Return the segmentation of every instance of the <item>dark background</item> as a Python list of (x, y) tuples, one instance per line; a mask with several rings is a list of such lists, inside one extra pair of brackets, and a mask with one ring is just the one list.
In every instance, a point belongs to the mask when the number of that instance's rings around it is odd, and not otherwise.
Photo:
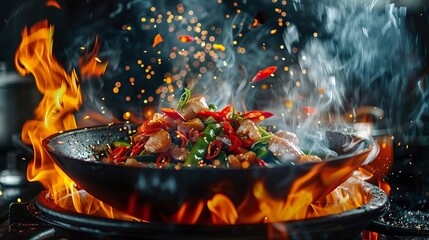
[[(117, 36), (118, 31), (124, 23), (138, 21), (139, 8), (113, 18), (105, 17), (110, 13), (114, 12), (119, 2), (125, 4), (129, 1), (75, 0), (58, 0), (62, 10), (51, 7), (47, 8), (45, 0), (24, 1), (4, 0), (0, 12), (0, 61), (5, 63), (9, 71), (14, 71), (13, 60), (16, 49), (21, 40), (21, 33), (25, 26), (30, 26), (39, 21), (47, 18), (51, 24), (55, 24), (54, 54), (68, 71), (74, 66), (77, 60), (75, 52), (77, 37), (86, 37), (87, 42), (94, 38), (95, 34), (109, 42), (111, 60), (109, 65), (114, 67), (109, 69), (109, 74), (105, 82), (105, 87), (111, 88), (116, 80), (111, 79), (126, 79), (136, 74), (129, 72), (124, 72), (122, 67), (134, 62), (137, 57), (132, 57), (136, 54), (135, 47), (136, 43), (143, 45), (150, 45), (153, 38), (152, 33), (142, 32), (132, 32)], [(429, 9), (427, 1), (397, 1), (397, 5), (407, 4), (406, 24), (407, 28), (418, 46), (420, 53), (424, 58), (423, 66), (411, 77), (415, 79), (425, 79), (422, 85), (427, 93), (427, 77), (429, 70), (428, 58), (429, 46)], [(317, 30), (317, 21), (311, 16), (306, 15), (294, 16), (293, 11), (287, 17), (291, 19), (302, 18), (293, 22), (300, 28), (300, 34), (312, 33)], [(116, 95), (110, 96), (112, 109), (123, 108), (128, 104), (140, 105), (135, 102), (125, 103)], [(375, 94), (368, 94), (365, 104), (375, 105), (379, 104), (379, 98), (372, 98)], [(162, 84), (162, 78), (150, 83), (148, 92), (152, 91)], [(254, 5), (247, 1), (250, 13), (256, 13), (261, 10), (260, 6)], [(389, 112), (395, 112), (398, 107), (407, 115), (406, 105), (393, 105)], [(157, 66), (156, 72), (164, 72), (172, 66), (167, 65)], [(379, 90), (375, 84), (371, 92), (383, 94), (382, 85)], [(291, 1), (286, 7), (291, 8), (295, 1)], [(305, 0), (307, 4), (311, 5), (312, 0)], [(172, 1), (172, 5), (176, 4), (181, 1)], [(115, 52), (119, 47), (121, 52)], [(411, 94), (414, 89), (409, 89)], [(132, 88), (126, 91), (134, 91)]]
[[(60, 0), (56, 1), (61, 5), (61, 10), (46, 7), (46, 0), (36, 0), (32, 1), (20, 0), (4, 0), (0, 12), (0, 61), (8, 63), (10, 67), (16, 49), (21, 39), (20, 35), (25, 26), (30, 26), (39, 21), (47, 18), (50, 22), (56, 26), (55, 33), (55, 49), (62, 50), (69, 46), (72, 37), (84, 28), (81, 26), (91, 25), (92, 30), (99, 30), (97, 33), (109, 35), (105, 28), (112, 28), (120, 27), (123, 23), (136, 18), (133, 14), (122, 15), (120, 21), (110, 20), (105, 16), (114, 11), (119, 1), (126, 4), (129, 1), (75, 0)], [(395, 3), (399, 6), (403, 5), (407, 7), (407, 11), (406, 24), (409, 31), (416, 37), (418, 37), (422, 52), (427, 56), (429, 44), (429, 16), (429, 4), (424, 1), (417, 0), (413, 1), (398, 1)], [(302, 21), (293, 22), (302, 29), (306, 29), (310, 32), (314, 31), (314, 20), (306, 15)], [(95, 19), (100, 17), (106, 19), (106, 25), (102, 26), (94, 25)], [(56, 53), (61, 57), (61, 50)], [(304, 2), (311, 2), (311, 0), (301, 1)], [(429, 71), (427, 66), (425, 72)]]

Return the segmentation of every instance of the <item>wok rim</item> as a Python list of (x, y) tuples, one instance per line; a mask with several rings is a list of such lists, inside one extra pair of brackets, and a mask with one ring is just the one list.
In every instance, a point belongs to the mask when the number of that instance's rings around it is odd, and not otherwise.
[[(314, 164), (316, 162), (311, 162), (299, 163), (292, 166), (288, 165), (271, 166), (263, 168), (264, 167), (250, 167), (245, 169), (241, 168), (209, 168), (189, 167), (185, 167), (178, 169), (154, 168), (143, 167), (137, 166), (132, 166), (118, 165), (94, 161), (89, 161), (83, 158), (80, 158), (63, 155), (50, 146), (50, 143), (54, 141), (58, 137), (63, 137), (81, 132), (92, 131), (98, 131), (105, 129), (122, 126), (128, 128), (139, 125), (132, 123), (111, 123), (107, 124), (87, 127), (81, 127), (58, 132), (54, 134), (50, 135), (42, 140), (42, 145), (49, 154), (67, 158), (67, 159), (85, 162), (86, 164), (95, 165), (103, 165), (121, 168), (148, 169), (159, 171), (168, 171), (172, 172), (183, 171), (225, 171), (229, 172), (234, 171), (247, 171), (269, 169), (276, 169), (287, 168), (295, 166), (309, 166)], [(327, 162), (340, 161), (340, 160), (368, 153), (369, 154), (375, 147), (375, 140), (371, 137), (367, 138), (351, 133), (344, 133), (340, 131), (333, 131), (327, 130), (333, 132), (337, 132), (341, 134), (356, 137), (366, 142), (369, 146), (364, 149), (351, 153), (340, 155), (337, 157), (333, 157), (326, 159), (324, 159), (320, 162)]]

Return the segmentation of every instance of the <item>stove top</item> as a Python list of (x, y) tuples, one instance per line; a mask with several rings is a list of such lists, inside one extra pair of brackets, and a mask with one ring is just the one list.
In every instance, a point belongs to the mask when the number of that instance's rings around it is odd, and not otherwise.
[[(36, 240), (42, 239), (57, 240), (67, 240), (78, 239), (82, 240), (89, 239), (87, 240), (98, 239), (127, 239), (125, 238), (116, 238), (108, 236), (104, 233), (99, 233), (95, 232), (89, 233), (84, 231), (80, 233), (76, 232), (71, 235), (58, 228), (46, 223), (35, 217), (30, 213), (29, 208), (34, 207), (31, 202), (26, 202), (24, 203), (15, 203), (10, 206), (10, 215), (9, 220), (3, 223), (0, 229), (0, 239), (11, 240), (25, 240), (29, 239)], [(379, 233), (370, 230), (366, 230), (352, 238), (347, 238), (354, 240), (375, 240), (373, 239), (382, 240), (419, 240), (428, 239), (428, 236), (408, 235), (410, 236), (400, 236), (393, 234)], [(159, 237), (153, 239), (173, 239), (171, 235), (159, 234)], [(240, 238), (232, 238), (235, 239), (262, 239), (255, 235), (254, 237)], [(218, 239), (228, 239), (226, 233), (224, 238), (217, 234)], [(191, 238), (173, 238), (176, 239), (193, 239)], [(203, 239), (199, 235), (196, 239)]]

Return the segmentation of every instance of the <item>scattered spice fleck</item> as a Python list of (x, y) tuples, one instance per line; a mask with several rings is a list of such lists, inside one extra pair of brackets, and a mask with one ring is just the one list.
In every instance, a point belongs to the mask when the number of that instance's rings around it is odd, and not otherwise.
[(213, 49), (218, 50), (224, 52), (225, 50), (225, 46), (221, 44), (213, 44)]
[(154, 41), (152, 47), (154, 48), (160, 43), (164, 41), (163, 36), (162, 38), (161, 34), (157, 34), (154, 39)]

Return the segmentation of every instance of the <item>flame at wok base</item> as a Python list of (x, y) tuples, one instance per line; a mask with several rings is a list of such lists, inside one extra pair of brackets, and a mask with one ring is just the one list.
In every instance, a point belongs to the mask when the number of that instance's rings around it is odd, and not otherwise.
[(148, 204), (141, 208), (141, 214), (135, 214), (138, 212), (132, 204), (132, 198), (128, 209), (121, 211), (111, 207), (89, 194), (84, 190), (78, 190), (68, 194), (64, 193), (62, 198), (54, 200), (48, 191), (46, 197), (57, 206), (68, 211), (77, 213), (75, 209), (75, 199), (78, 198), (81, 205), (79, 209), (85, 209), (82, 214), (105, 218), (128, 221), (181, 224), (212, 225), (230, 225), (251, 224), (270, 223), (317, 218), (339, 214), (354, 210), (359, 208), (363, 208), (376, 198), (381, 198), (373, 194), (385, 194), (381, 190), (355, 177), (349, 179), (323, 198), (310, 204), (305, 198), (292, 204), (287, 204), (283, 201), (272, 197), (264, 191), (261, 184), (256, 183), (253, 192), (249, 192), (240, 202), (234, 201), (229, 198), (225, 195), (220, 193), (215, 193), (209, 198), (191, 198), (184, 201), (179, 207), (174, 210), (161, 208), (155, 204), (152, 205)]
[[(237, 194), (229, 193), (224, 195), (225, 189), (219, 188), (213, 190), (219, 190), (204, 197), (192, 196), (187, 199), (178, 207), (164, 207), (168, 204), (159, 204), (155, 201), (146, 201), (148, 204), (141, 204), (141, 200), (136, 199), (140, 196), (131, 197), (128, 208), (123, 211), (146, 222), (156, 222), (180, 224), (234, 225), (239, 224), (249, 224), (272, 223), (278, 222), (308, 219), (343, 213), (363, 206), (369, 202), (372, 198), (371, 189), (361, 180), (351, 177), (333, 191), (317, 201), (315, 201), (311, 192), (306, 190), (290, 192), (292, 196), (287, 196), (282, 199), (271, 195), (262, 181), (256, 181), (246, 194), (241, 193)], [(140, 204), (133, 204), (133, 199), (140, 202)]]
[[(385, 193), (375, 186), (367, 183), (360, 184), (368, 191), (369, 197), (364, 205), (335, 214), (298, 220), (253, 224), (222, 224), (218, 225), (206, 224), (182, 224), (151, 222), (140, 221), (128, 215), (115, 210), (115, 220), (102, 216), (104, 211), (95, 211), (90, 215), (75, 212), (71, 200), (72, 196), (64, 197), (63, 202), (65, 207), (69, 201), (70, 209), (58, 206), (52, 199), (47, 191), (40, 193), (35, 200), (29, 207), (30, 212), (36, 217), (59, 228), (65, 235), (81, 237), (83, 233), (95, 236), (100, 239), (100, 234), (111, 239), (137, 239), (143, 236), (148, 239), (160, 239), (164, 238), (173, 239), (197, 239), (203, 237), (207, 239), (217, 239), (221, 237), (228, 239), (293, 239), (305, 236), (314, 239), (333, 239), (351, 239), (356, 236), (370, 223), (372, 219), (382, 214), (387, 207), (387, 197)], [(90, 205), (92, 197), (82, 190), (78, 193), (85, 203)]]

